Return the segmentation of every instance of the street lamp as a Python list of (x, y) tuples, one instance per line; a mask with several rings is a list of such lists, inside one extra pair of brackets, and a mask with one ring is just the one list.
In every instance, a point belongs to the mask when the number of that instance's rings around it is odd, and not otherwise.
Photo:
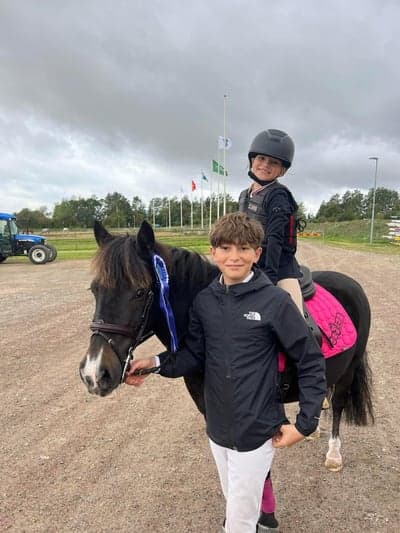
[(370, 245), (372, 244), (373, 240), (374, 219), (375, 213), (375, 205), (376, 189), (377, 175), (378, 161), (378, 157), (369, 157), (370, 160), (375, 160), (375, 170), (374, 183), (373, 194), (372, 211), (371, 218), (370, 239)]

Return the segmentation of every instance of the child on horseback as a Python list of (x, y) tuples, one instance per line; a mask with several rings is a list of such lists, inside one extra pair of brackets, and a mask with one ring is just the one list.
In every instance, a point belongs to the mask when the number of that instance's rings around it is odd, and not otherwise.
[(265, 237), (262, 244), (262, 254), (257, 264), (264, 270), (272, 282), (285, 290), (290, 294), (300, 311), (303, 315), (303, 302), (298, 279), (302, 277), (295, 255), (297, 246), (296, 237), (296, 215), (298, 207), (290, 191), (278, 181), (292, 164), (295, 148), (293, 140), (283, 130), (269, 129), (260, 133), (253, 139), (248, 153), (249, 165), (248, 175), (253, 181), (249, 188), (241, 192), (239, 199), (239, 211), (243, 212), (260, 222), (264, 230)]
[[(262, 252), (263, 231), (260, 224), (243, 213), (227, 214), (217, 221), (210, 234), (211, 255), (221, 273), (210, 285), (196, 296), (192, 309), (184, 348), (174, 353), (167, 351), (156, 356), (132, 362), (125, 379), (126, 383), (137, 386), (141, 385), (146, 376), (134, 374), (158, 365), (162, 376), (176, 378), (200, 371), (204, 372), (204, 393), (206, 409), (206, 429), (226, 502), (225, 531), (229, 533), (255, 533), (265, 478), (271, 466), (275, 448), (282, 448), (298, 442), (315, 430), (326, 389), (324, 360), (307, 326), (287, 292), (275, 286), (256, 265)], [(300, 403), (300, 410), (294, 424), (288, 422), (280, 396), (278, 381), (278, 352), (282, 348), (297, 366)]]

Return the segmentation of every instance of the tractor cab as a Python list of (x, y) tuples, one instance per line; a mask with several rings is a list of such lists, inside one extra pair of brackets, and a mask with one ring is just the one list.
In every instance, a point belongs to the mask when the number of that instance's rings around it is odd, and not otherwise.
[(17, 233), (17, 227), (14, 220), (5, 218), (4, 213), (0, 213), (0, 262), (4, 261), (8, 256), (13, 254), (13, 249), (12, 245), (13, 239), (12, 234), (15, 236)]

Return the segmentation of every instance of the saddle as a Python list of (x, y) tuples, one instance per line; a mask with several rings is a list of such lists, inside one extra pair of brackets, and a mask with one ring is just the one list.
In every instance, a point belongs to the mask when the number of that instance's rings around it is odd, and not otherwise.
[(319, 327), (313, 318), (308, 311), (304, 303), (305, 302), (313, 297), (315, 293), (316, 289), (313, 281), (311, 272), (309, 268), (304, 265), (300, 265), (300, 270), (303, 276), (299, 280), (300, 285), (303, 298), (303, 311), (305, 320), (309, 328), (313, 334), (316, 341), (319, 347), (323, 346), (322, 345), (322, 333)]

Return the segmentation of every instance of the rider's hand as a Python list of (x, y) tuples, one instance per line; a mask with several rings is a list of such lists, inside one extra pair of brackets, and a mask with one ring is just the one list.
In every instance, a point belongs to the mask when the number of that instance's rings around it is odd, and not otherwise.
[(304, 435), (299, 432), (296, 428), (294, 424), (287, 424), (281, 426), (279, 430), (272, 438), (272, 444), (274, 448), (281, 448), (288, 447), (304, 439)]
[(148, 376), (150, 374), (140, 375), (134, 375), (135, 370), (140, 369), (145, 369), (152, 368), (156, 366), (156, 362), (155, 357), (150, 357), (148, 358), (135, 360), (131, 362), (130, 366), (126, 373), (124, 381), (126, 384), (136, 386), (136, 387), (140, 386), (143, 382)]

